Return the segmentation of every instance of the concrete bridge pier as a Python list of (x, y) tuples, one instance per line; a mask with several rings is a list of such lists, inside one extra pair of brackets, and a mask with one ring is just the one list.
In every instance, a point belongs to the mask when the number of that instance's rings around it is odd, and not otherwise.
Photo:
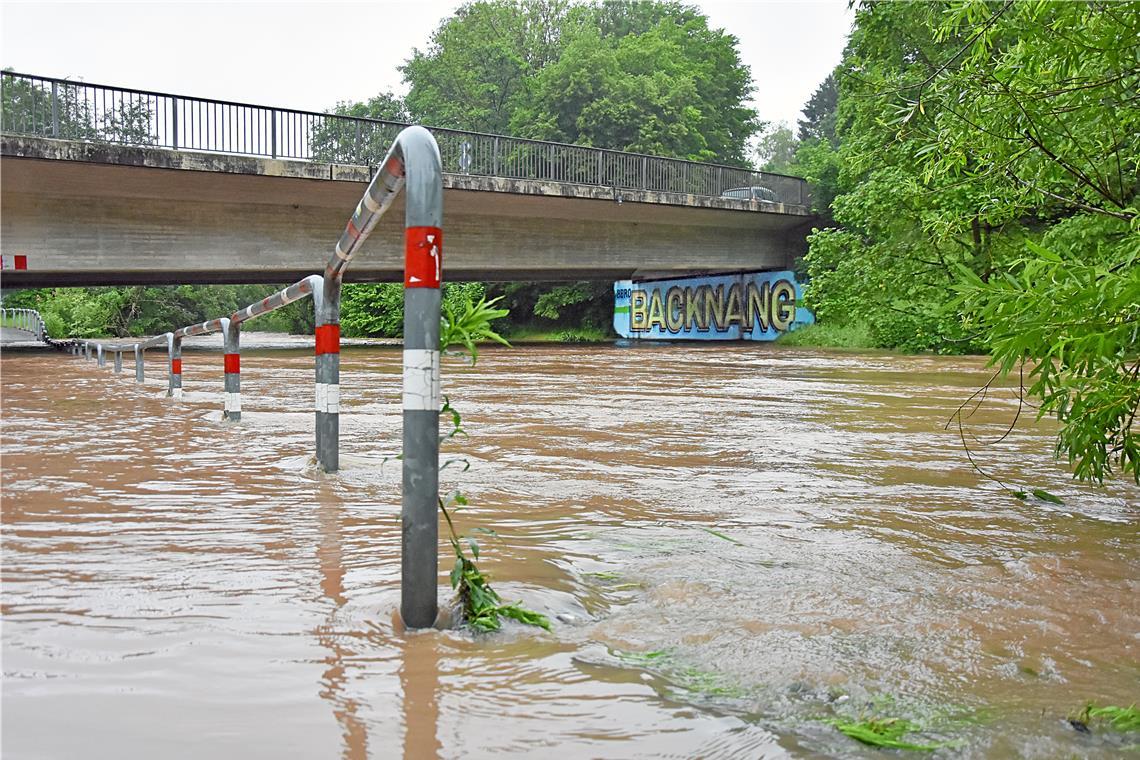
[(223, 419), (236, 422), (241, 420), (240, 365), (240, 322), (227, 318), (221, 319), (224, 339), (224, 385), (225, 395)]

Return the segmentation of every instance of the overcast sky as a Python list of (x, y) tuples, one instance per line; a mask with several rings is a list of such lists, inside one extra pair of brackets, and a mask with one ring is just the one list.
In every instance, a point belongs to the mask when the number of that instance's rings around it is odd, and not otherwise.
[[(428, 0), (358, 3), (211, 2), (177, 3), (50, 3), (0, 2), (0, 66), (28, 73), (209, 98), (318, 111), (329, 109), (339, 101), (365, 99), (381, 91), (407, 92), (397, 67), (410, 56), (414, 47), (425, 48), (432, 32), (461, 2)], [(853, 17), (845, 0), (802, 2), (708, 0), (694, 3), (708, 15), (712, 24), (738, 37), (742, 59), (751, 69), (756, 90), (752, 101), (763, 119), (795, 124), (800, 107), (838, 61)]]

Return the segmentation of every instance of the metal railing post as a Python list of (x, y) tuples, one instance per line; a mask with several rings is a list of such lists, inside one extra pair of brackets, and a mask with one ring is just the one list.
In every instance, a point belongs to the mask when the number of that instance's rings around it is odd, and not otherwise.
[(403, 386), (402, 539), (401, 615), (406, 625), (415, 629), (433, 625), (437, 616), (438, 548), (439, 417), (441, 404), (440, 371), (440, 345), (442, 250), (442, 173), (438, 149), (429, 132), (411, 128), (400, 135), (407, 175), (405, 243)]
[(144, 373), (145, 350), (140, 343), (134, 346), (135, 370), (135, 381), (140, 384), (145, 382)]
[(178, 97), (171, 97), (171, 109), (172, 117), (171, 121), (172, 129), (172, 148), (176, 150), (179, 148), (179, 126)]
[[(440, 289), (442, 269), (442, 169), (438, 144), (427, 129), (413, 125), (400, 132), (346, 226), (325, 269), (322, 303), (318, 304), (318, 320), (324, 327), (332, 324), (338, 303), (342, 273), (401, 189), (406, 186), (403, 382), (401, 595), (400, 615), (409, 628), (431, 627), (438, 613), (438, 506), (440, 382)], [(331, 378), (318, 366), (317, 384)], [(322, 420), (318, 397), (318, 437)], [(319, 447), (331, 443), (319, 437)], [(335, 364), (339, 372), (339, 345)], [(322, 339), (328, 348), (331, 338)]]
[(83, 345), (84, 353), (84, 357), (87, 361), (91, 359), (91, 350), (89, 341), (84, 341)]
[(240, 323), (228, 318), (223, 318), (224, 356), (224, 387), (225, 393), (223, 419), (236, 422), (241, 420), (240, 363)]
[(101, 368), (106, 366), (105, 355), (104, 348), (102, 344), (97, 344), (96, 348), (97, 352), (97, 366)]
[(271, 139), (271, 158), (277, 159), (277, 113), (276, 109), (270, 109)]
[(317, 463), (325, 472), (336, 472), (339, 468), (339, 410), (340, 390), (339, 385), (340, 313), (341, 277), (324, 277), (320, 292), (314, 290), (315, 344), (315, 443)]
[(499, 150), (500, 141), (497, 135), (493, 140), (492, 176), (499, 176), (500, 159)]
[(171, 333), (167, 333), (168, 365), (168, 396), (178, 399), (182, 399), (182, 377), (181, 354), (182, 338)]
[(59, 130), (58, 90), (58, 83), (53, 81), (51, 87), (51, 108), (52, 130), (52, 136), (57, 139), (60, 135)]

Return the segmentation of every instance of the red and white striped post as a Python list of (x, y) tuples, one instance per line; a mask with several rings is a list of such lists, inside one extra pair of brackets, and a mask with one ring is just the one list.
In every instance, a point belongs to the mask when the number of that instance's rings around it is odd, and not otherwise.
[[(401, 617), (410, 629), (432, 626), (438, 611), (438, 503), (440, 379), (439, 368), (440, 292), (442, 269), (442, 171), (438, 146), (428, 130), (414, 125), (400, 132), (342, 233), (324, 273), (324, 288), (318, 307), (318, 330), (324, 329), (327, 337), (317, 345), (332, 349), (332, 335), (339, 335), (339, 309), (341, 281), (345, 268), (400, 191), (406, 186), (405, 253), (405, 299), (403, 397)], [(323, 410), (318, 396), (317, 427), (318, 458), (327, 471), (335, 469), (339, 416)], [(317, 382), (333, 384), (339, 377), (339, 346), (336, 353), (318, 353)]]
[(328, 473), (339, 470), (339, 417), (340, 397), (339, 374), (340, 344), (339, 309), (341, 279), (330, 280), (326, 278), (322, 284), (320, 296), (314, 296), (314, 310), (316, 319), (315, 334), (315, 436), (316, 456), (319, 466)]
[[(175, 398), (181, 398), (181, 342), (183, 338), (188, 337), (223, 332), (228, 328), (229, 319), (224, 318), (207, 321), (182, 328), (173, 333), (168, 347), (171, 366), (171, 391)], [(228, 409), (228, 396), (223, 415)], [(172, 384), (177, 380), (177, 386)]]
[(166, 337), (168, 357), (168, 396), (177, 399), (182, 399), (182, 370), (181, 347), (181, 337), (167, 332)]
[(224, 388), (225, 394), (223, 419), (235, 422), (240, 421), (241, 415), (240, 368), (240, 323), (228, 318), (221, 319), (224, 344)]
[(405, 171), (401, 142), (409, 132), (419, 129), (434, 143), (428, 132), (419, 127), (409, 127), (401, 132), (360, 200), (337, 243), (323, 274), (323, 286), (319, 293), (314, 291), (314, 306), (316, 317), (316, 420), (315, 424), (317, 459), (323, 470), (333, 472), (339, 469), (339, 413), (340, 409), (339, 358), (340, 331), (339, 324), (342, 279), (344, 271), (404, 185)]

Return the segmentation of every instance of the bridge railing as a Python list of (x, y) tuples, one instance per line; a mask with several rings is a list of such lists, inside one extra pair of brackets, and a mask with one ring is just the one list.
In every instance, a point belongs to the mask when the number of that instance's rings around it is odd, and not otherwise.
[[(13, 134), (278, 158), (369, 165), (377, 165), (406, 123), (257, 105), (124, 88), (3, 71), (0, 131)], [(732, 188), (765, 187), (781, 202), (798, 205), (811, 203), (804, 179), (743, 168), (560, 143), (433, 127), (444, 173), (549, 181), (715, 197)]]
[(34, 341), (47, 342), (48, 337), (46, 327), (41, 315), (36, 310), (20, 308), (2, 308), (0, 312), (0, 326), (20, 330), (31, 333)]

